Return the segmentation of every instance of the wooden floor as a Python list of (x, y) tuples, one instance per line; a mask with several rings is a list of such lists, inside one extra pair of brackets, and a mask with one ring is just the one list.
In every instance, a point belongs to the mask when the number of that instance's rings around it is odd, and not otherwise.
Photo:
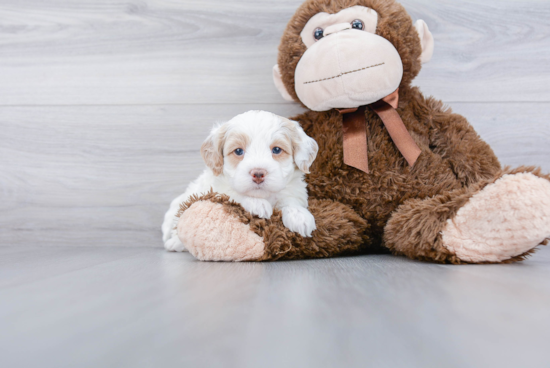
[(550, 332), (550, 248), (543, 248), (536, 256), (522, 264), (486, 266), (447, 266), (422, 263), (387, 255), (275, 263), (207, 263), (196, 261), (188, 254), (169, 253), (150, 248), (30, 247), (0, 247), (0, 367), (281, 367), (450, 367), (548, 367)]
[[(78, 0), (2, 0), (0, 7), (0, 367), (149, 367), (192, 366), (281, 367), (365, 366), (386, 367), (549, 367), (550, 252), (544, 249), (522, 265), (453, 267), (419, 263), (389, 256), (375, 256), (267, 264), (225, 264), (196, 262), (188, 255), (163, 253), (159, 226), (169, 203), (204, 167), (198, 150), (212, 124), (251, 109), (265, 109), (288, 117), (302, 111), (299, 106), (285, 102), (271, 84), (271, 67), (276, 63), (278, 43), (286, 24), (302, 0)], [(550, 2), (546, 0), (478, 0), (455, 1), (403, 0), (414, 19), (424, 18), (436, 39), (435, 55), (414, 82), (425, 94), (435, 96), (466, 117), (506, 165), (538, 165), (550, 172)]]

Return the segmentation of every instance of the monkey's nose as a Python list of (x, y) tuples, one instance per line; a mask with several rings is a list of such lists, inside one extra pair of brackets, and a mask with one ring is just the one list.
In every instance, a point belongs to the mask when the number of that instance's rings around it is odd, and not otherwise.
[(258, 184), (262, 183), (265, 179), (266, 174), (267, 176), (267, 171), (263, 169), (254, 169), (250, 171), (250, 175), (252, 176), (252, 180), (256, 183)]

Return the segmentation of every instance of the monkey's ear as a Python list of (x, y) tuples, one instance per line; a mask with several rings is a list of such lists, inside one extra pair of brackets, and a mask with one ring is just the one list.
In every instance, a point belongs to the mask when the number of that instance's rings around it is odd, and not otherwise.
[(429, 62), (432, 57), (434, 49), (434, 41), (433, 36), (430, 31), (426, 23), (422, 20), (417, 20), (414, 25), (417, 31), (421, 41), (422, 53), (420, 59), (422, 64)]
[(200, 151), (203, 159), (207, 166), (207, 167), (211, 169), (215, 176), (219, 176), (223, 171), (224, 160), (223, 153), (223, 146), (225, 142), (225, 130), (223, 125), (221, 126), (218, 125), (214, 127), (209, 135), (203, 143)]
[(274, 83), (284, 100), (291, 102), (294, 102), (294, 100), (288, 92), (285, 87), (283, 83), (282, 78), (278, 64), (276, 64), (273, 68), (273, 77)]

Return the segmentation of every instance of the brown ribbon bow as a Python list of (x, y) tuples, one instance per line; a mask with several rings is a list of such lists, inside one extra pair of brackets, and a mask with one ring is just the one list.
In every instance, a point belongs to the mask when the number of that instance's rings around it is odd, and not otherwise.
[[(366, 106), (362, 106), (357, 108), (337, 110), (343, 115), (343, 135), (344, 163), (369, 174), (367, 146), (367, 137), (365, 111)], [(388, 96), (372, 104), (368, 105), (381, 119), (396, 146), (412, 168), (421, 153), (421, 151), (410, 135), (396, 110), (399, 98), (398, 89)]]

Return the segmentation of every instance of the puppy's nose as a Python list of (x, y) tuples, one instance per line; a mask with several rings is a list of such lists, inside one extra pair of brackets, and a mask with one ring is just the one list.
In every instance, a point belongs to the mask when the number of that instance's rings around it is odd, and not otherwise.
[(252, 180), (256, 183), (259, 184), (263, 182), (267, 173), (267, 171), (263, 169), (254, 169), (250, 171), (250, 175), (252, 176)]

